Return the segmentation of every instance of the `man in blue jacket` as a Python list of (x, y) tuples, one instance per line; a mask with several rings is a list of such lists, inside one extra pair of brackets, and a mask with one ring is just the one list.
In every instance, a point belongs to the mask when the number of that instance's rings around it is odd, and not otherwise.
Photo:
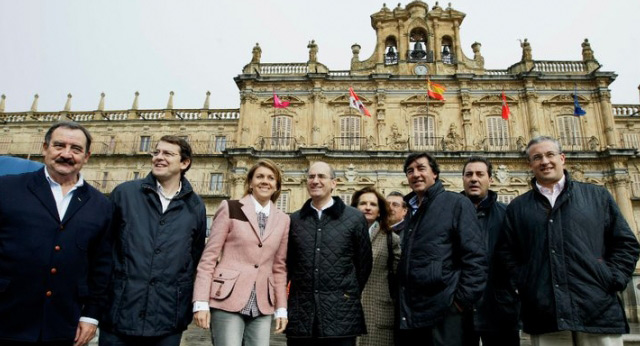
[(413, 192), (405, 197), (411, 209), (402, 242), (402, 253), (398, 268), (398, 279), (400, 287), (398, 297), (398, 320), (397, 345), (411, 345), (417, 340), (424, 341), (423, 345), (451, 346), (462, 346), (462, 313), (471, 309), (484, 290), (487, 268), (482, 234), (473, 205), (468, 198), (458, 193), (445, 191), (439, 178), (440, 172), (439, 165), (431, 154), (423, 152), (410, 154), (405, 161), (404, 168), (409, 185)]
[(498, 245), (498, 254), (509, 270), (512, 283), (517, 287), (521, 302), (523, 330), (530, 334), (534, 345), (614, 345), (623, 346), (621, 334), (629, 331), (623, 307), (617, 294), (625, 288), (633, 273), (640, 250), (637, 239), (625, 220), (612, 196), (604, 187), (573, 181), (568, 172), (564, 170), (565, 156), (559, 143), (551, 137), (536, 137), (529, 142), (526, 151), (530, 167), (534, 175), (531, 190), (513, 200), (508, 206), (502, 235)]
[(34, 172), (0, 177), (0, 345), (28, 344), (63, 345), (85, 345), (93, 338), (105, 303), (106, 291), (111, 265), (109, 230), (112, 212), (111, 203), (98, 191), (87, 183), (80, 172), (90, 157), (91, 136), (85, 128), (75, 122), (62, 122), (53, 125), (46, 133), (42, 149), (45, 167)]
[(184, 175), (192, 164), (192, 149), (187, 141), (177, 136), (162, 136), (152, 153), (152, 168), (146, 178), (123, 183), (115, 188), (111, 195), (114, 205), (113, 227), (114, 247), (113, 251), (114, 265), (113, 279), (109, 291), (109, 310), (101, 326), (99, 345), (160, 345), (164, 346), (179, 345), (182, 333), (190, 323), (193, 315), (192, 304), (193, 282), (197, 265), (203, 251), (206, 233), (206, 213), (204, 204)]

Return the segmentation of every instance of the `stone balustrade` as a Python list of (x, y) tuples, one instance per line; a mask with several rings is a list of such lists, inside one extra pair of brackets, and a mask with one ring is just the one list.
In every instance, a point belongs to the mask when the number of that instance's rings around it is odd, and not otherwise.
[(536, 72), (550, 73), (565, 74), (582, 74), (587, 72), (586, 65), (583, 61), (534, 61), (534, 66), (533, 71)]
[(640, 116), (640, 105), (638, 104), (613, 104), (612, 107), (612, 111), (614, 116)]
[(265, 75), (275, 75), (298, 74), (306, 74), (309, 72), (307, 63), (269, 63), (267, 64), (260, 64), (259, 73)]

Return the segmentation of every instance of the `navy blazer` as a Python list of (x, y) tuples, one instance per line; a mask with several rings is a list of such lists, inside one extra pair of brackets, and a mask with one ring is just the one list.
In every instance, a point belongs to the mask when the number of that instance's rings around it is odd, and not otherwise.
[(12, 340), (26, 342), (64, 340), (73, 340), (80, 316), (98, 319), (105, 304), (106, 288), (111, 269), (111, 258), (109, 232), (113, 205), (98, 191), (86, 182), (75, 191), (63, 220), (59, 218), (54, 198), (43, 169), (29, 173), (0, 177), (0, 340)]

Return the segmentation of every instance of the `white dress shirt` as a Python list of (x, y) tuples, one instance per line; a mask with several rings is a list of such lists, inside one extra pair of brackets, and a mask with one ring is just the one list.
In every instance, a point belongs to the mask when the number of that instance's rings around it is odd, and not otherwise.
[[(74, 186), (68, 191), (66, 195), (63, 195), (62, 186), (58, 183), (53, 180), (48, 172), (48, 168), (45, 168), (44, 170), (46, 178), (48, 182), (52, 192), (55, 200), (58, 213), (60, 220), (63, 220), (69, 205), (77, 188), (84, 185), (84, 181), (83, 177), (80, 172), (78, 176), (78, 180)], [(82, 316), (79, 320), (80, 322), (84, 322), (96, 325), (98, 325), (98, 320), (91, 318)]]
[(536, 185), (541, 194), (549, 200), (551, 207), (554, 207), (556, 201), (558, 197), (562, 192), (564, 188), (566, 180), (564, 174), (563, 177), (555, 184), (550, 189), (542, 186), (536, 181)]
[(319, 220), (321, 218), (323, 210), (330, 208), (334, 204), (334, 200), (332, 197), (329, 202), (319, 209), (314, 206), (312, 201), (310, 204), (313, 209), (317, 211)]

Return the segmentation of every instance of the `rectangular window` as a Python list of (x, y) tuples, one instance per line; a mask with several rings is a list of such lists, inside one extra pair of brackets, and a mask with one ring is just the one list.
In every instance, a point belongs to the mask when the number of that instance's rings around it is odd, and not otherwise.
[(219, 173), (211, 173), (209, 189), (212, 193), (218, 194), (222, 193), (223, 185), (223, 174)]
[(343, 200), (342, 201), (347, 205), (350, 205), (352, 200), (352, 194), (354, 193), (341, 193), (340, 195), (339, 193), (339, 198)]
[(579, 117), (571, 116), (563, 116), (558, 118), (558, 123), (559, 141), (562, 146), (563, 151), (569, 151), (582, 150), (583, 148), (580, 141), (581, 141), (580, 135), (581, 131), (580, 128)]
[(502, 203), (507, 204), (508, 204), (517, 196), (514, 194), (499, 194), (497, 200)]
[(340, 132), (339, 149), (344, 150), (361, 150), (360, 125), (360, 117), (344, 117), (340, 119)]
[(133, 173), (133, 180), (137, 180), (140, 179), (140, 172), (136, 172), (138, 171), (134, 172)]
[(208, 237), (210, 234), (211, 227), (213, 222), (213, 215), (207, 215), (206, 218), (206, 236)]
[(431, 150), (442, 149), (440, 148), (436, 148), (437, 141), (435, 135), (434, 121), (434, 117), (426, 116), (419, 116), (413, 118), (413, 141), (414, 149), (423, 150)]
[(289, 191), (282, 191), (278, 199), (275, 204), (278, 209), (286, 213), (289, 212)]
[(151, 137), (149, 136), (141, 136), (140, 139), (139, 152), (149, 152), (150, 150)]
[(632, 196), (635, 198), (640, 198), (640, 173), (636, 173), (629, 175), (631, 176)]
[(215, 140), (214, 138), (215, 144), (215, 152), (223, 152), (226, 148), (226, 144), (227, 140), (226, 136), (215, 136)]
[(625, 148), (631, 148), (640, 149), (640, 142), (639, 137), (637, 134), (633, 133), (628, 133), (624, 134), (624, 144)]
[(487, 117), (487, 124), (488, 146), (489, 144), (488, 150), (508, 150), (508, 124), (506, 120), (501, 117)]

